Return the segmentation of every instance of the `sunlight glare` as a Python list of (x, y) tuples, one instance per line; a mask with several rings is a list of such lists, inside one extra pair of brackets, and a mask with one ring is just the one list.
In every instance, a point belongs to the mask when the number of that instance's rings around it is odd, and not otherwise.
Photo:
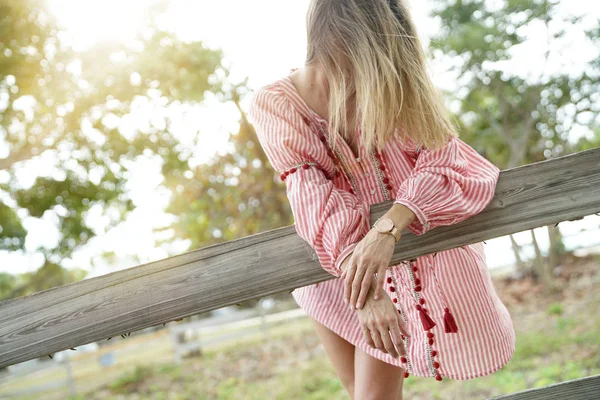
[(75, 47), (87, 47), (102, 41), (117, 41), (124, 42), (134, 39), (141, 28), (144, 18), (145, 9), (150, 3), (142, 0), (48, 0), (49, 9), (51, 13), (55, 15), (59, 23), (72, 38)]

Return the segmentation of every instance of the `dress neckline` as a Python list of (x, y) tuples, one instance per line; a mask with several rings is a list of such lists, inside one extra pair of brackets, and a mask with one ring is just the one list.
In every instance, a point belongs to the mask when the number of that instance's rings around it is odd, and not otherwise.
[[(329, 124), (328, 120), (322, 117), (311, 108), (310, 108), (293, 83), (289, 74), (283, 78), (283, 82), (287, 84), (289, 88), (289, 92), (294, 98), (294, 104), (305, 118), (309, 118), (318, 123), (323, 124), (328, 126)], [(361, 158), (361, 149), (362, 149), (360, 140), (357, 134), (357, 130), (355, 130), (355, 136), (357, 140), (358, 155), (354, 153), (354, 151), (344, 138), (339, 132), (336, 132), (336, 136), (343, 145), (352, 156), (356, 160), (360, 162)]]

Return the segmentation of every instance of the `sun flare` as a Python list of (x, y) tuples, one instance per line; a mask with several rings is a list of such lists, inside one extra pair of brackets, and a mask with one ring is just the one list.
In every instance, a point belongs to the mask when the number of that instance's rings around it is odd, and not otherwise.
[(127, 41), (133, 39), (142, 27), (144, 13), (149, 5), (149, 1), (133, 0), (48, 0), (48, 10), (57, 18), (58, 22), (72, 38), (75, 47), (86, 47), (102, 41)]

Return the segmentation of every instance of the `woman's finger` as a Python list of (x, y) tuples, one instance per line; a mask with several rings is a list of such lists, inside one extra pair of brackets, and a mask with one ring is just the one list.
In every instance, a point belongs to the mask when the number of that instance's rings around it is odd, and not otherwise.
[(351, 306), (356, 308), (356, 305), (361, 288), (362, 283), (365, 275), (365, 271), (364, 264), (362, 263), (355, 270), (354, 278), (352, 282), (351, 287), (350, 302)]
[(404, 356), (406, 355), (406, 351), (404, 345), (400, 328), (400, 322), (398, 317), (396, 325), (395, 323), (390, 326), (390, 332), (393, 340), (395, 344), (395, 347), (400, 355), (400, 356)]
[(371, 336), (371, 334), (368, 328), (365, 326), (361, 324), (361, 326), (364, 338), (368, 345), (372, 347), (372, 348), (376, 348), (375, 344)]
[(350, 262), (353, 256), (353, 255), (352, 253), (345, 257), (345, 258), (341, 265), (346, 267), (342, 269), (342, 274), (341, 272), (340, 278), (344, 279), (347, 274), (347, 270), (349, 265), (349, 260)]
[(356, 262), (355, 264), (354, 256), (350, 261), (350, 262), (346, 269), (347, 273), (344, 279), (344, 298), (345, 302), (349, 304), (350, 299), (350, 295), (352, 291), (352, 284), (354, 277), (356, 266)]
[(375, 344), (375, 347), (381, 351), (387, 354), (387, 350), (386, 350), (380, 335), (379, 329), (373, 328), (371, 329), (370, 330), (370, 334)]
[(382, 297), (382, 293), (385, 282), (385, 277), (387, 269), (387, 265), (384, 265), (380, 266), (377, 272), (377, 277), (376, 285), (374, 293), (374, 299), (378, 300)]
[(400, 329), (401, 334), (407, 337), (410, 337), (410, 334), (406, 326), (406, 323), (402, 320), (400, 316), (399, 315), (397, 316), (399, 331)]
[(389, 324), (391, 325), (381, 329), (380, 330), (379, 332), (385, 348), (386, 349), (388, 354), (395, 358), (399, 358), (400, 357), (390, 336), (389, 331), (389, 330), (393, 324)]
[(359, 289), (360, 290), (357, 301), (357, 308), (360, 309), (365, 303), (369, 292), (371, 287), (371, 282), (373, 278), (373, 274), (369, 271), (367, 271), (364, 276), (361, 285)]

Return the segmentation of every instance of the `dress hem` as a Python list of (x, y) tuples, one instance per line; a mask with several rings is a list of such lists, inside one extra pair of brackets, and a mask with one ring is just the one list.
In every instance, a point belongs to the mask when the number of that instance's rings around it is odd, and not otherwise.
[[(298, 304), (307, 314), (312, 319), (318, 322), (337, 335), (349, 343), (358, 348), (370, 356), (386, 363), (392, 365), (406, 371), (403, 363), (398, 359), (396, 363), (393, 357), (375, 348), (370, 347), (366, 342), (360, 342), (352, 340), (346, 335), (343, 335), (333, 330), (331, 325), (314, 317), (311, 312), (304, 307), (296, 300)], [(454, 374), (448, 375), (440, 371), (440, 375), (445, 378), (455, 380), (468, 380), (482, 377), (490, 375), (498, 371), (508, 364), (515, 352), (515, 346), (513, 345), (507, 357), (500, 364), (481, 372), (464, 376)], [(427, 375), (416, 373), (411, 373), (411, 376), (425, 378), (431, 378), (435, 375)], [(385, 356), (378, 357), (370, 353), (376, 350)]]

